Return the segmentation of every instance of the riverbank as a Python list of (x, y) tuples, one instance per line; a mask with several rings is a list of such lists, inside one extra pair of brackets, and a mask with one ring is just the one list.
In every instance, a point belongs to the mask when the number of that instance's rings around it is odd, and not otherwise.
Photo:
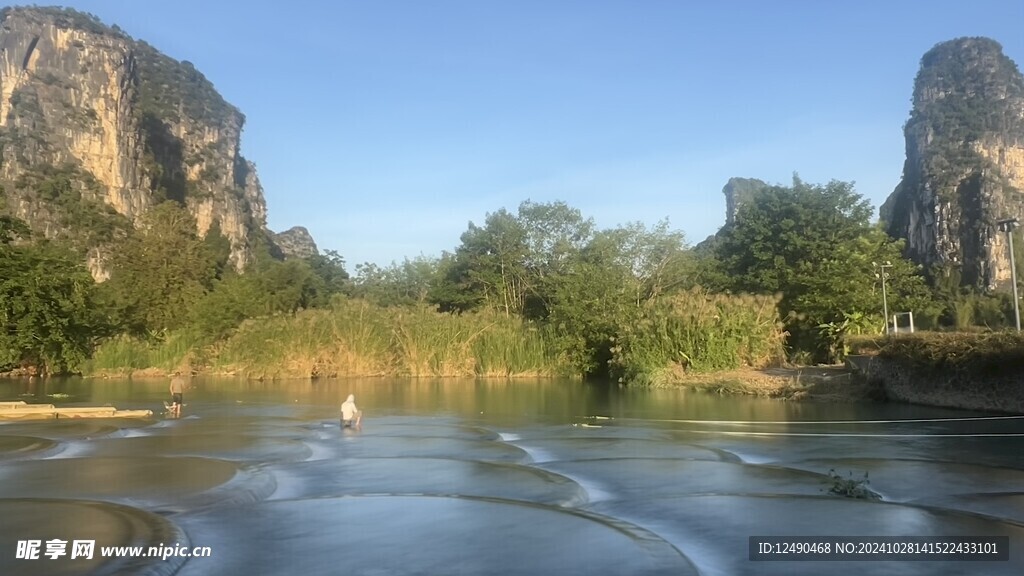
[(383, 307), (361, 299), (334, 298), (329, 307), (251, 318), (224, 334), (207, 334), (195, 326), (144, 337), (118, 336), (102, 341), (81, 368), (85, 376), (124, 377), (144, 370), (187, 371), (265, 379), (393, 376), (402, 377), (481, 377), (486, 378), (561, 377), (606, 371), (630, 384), (646, 384), (648, 375), (667, 366), (683, 366), (692, 372), (710, 372), (777, 363), (783, 356), (784, 333), (778, 320), (775, 297), (713, 295), (698, 290), (675, 295), (658, 304), (624, 311), (620, 320), (603, 319), (595, 325), (579, 318), (562, 322), (529, 320), (492, 310), (456, 313), (442, 312), (426, 305)]
[(652, 388), (682, 388), (720, 394), (748, 395), (789, 400), (807, 400), (829, 402), (880, 401), (885, 399), (884, 393), (878, 385), (862, 377), (855, 371), (841, 365), (829, 366), (803, 366), (756, 369), (752, 368), (706, 373), (685, 373), (678, 371), (669, 378), (661, 377)]
[[(662, 380), (659, 385), (649, 386), (655, 388), (681, 388), (717, 394), (745, 395), (798, 401), (805, 400), (828, 402), (880, 401), (885, 399), (883, 391), (875, 384), (870, 383), (853, 370), (838, 365), (834, 366), (795, 367), (756, 369), (751, 368), (703, 373), (688, 373), (669, 383)], [(167, 378), (174, 372), (156, 368), (149, 368), (128, 372), (114, 371), (89, 375), (88, 377), (101, 379), (120, 378), (146, 379)], [(231, 372), (200, 370), (192, 375), (239, 377), (246, 376)], [(501, 376), (508, 379), (532, 379), (538, 376), (526, 374)], [(389, 377), (380, 375), (366, 375), (372, 377)]]
[(893, 400), (933, 406), (1024, 414), (1024, 335), (1012, 332), (986, 332), (982, 333), (920, 333), (887, 338), (853, 339), (850, 349), (861, 354), (853, 360), (868, 382), (884, 390), (887, 397)]

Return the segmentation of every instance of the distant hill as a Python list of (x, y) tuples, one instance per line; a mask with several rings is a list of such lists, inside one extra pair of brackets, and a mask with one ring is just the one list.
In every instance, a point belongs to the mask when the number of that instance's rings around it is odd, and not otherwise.
[(995, 222), (1006, 217), (1024, 217), (1024, 80), (1016, 64), (1004, 54), (998, 42), (985, 38), (960, 38), (938, 44), (923, 56), (914, 87), (912, 112), (905, 126), (906, 156), (902, 180), (881, 208), (881, 217), (890, 235), (907, 239), (906, 254), (935, 273), (958, 276), (960, 284), (985, 291), (1010, 285), (1010, 262), (1004, 234), (996, 231)]
[(87, 14), (64, 8), (10, 7), (0, 11), (0, 209), (24, 220), (39, 234), (69, 239), (87, 258), (94, 277), (103, 279), (109, 245), (151, 207), (168, 199), (184, 204), (195, 218), (200, 236), (215, 228), (231, 243), (231, 263), (240, 270), (252, 259), (254, 247), (271, 239), (266, 230), (266, 204), (254, 165), (239, 153), (244, 114), (226, 101), (191, 63), (174, 59)]

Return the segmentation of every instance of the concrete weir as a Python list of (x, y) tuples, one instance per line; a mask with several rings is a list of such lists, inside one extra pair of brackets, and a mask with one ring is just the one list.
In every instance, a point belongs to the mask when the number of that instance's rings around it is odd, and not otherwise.
[(28, 404), (20, 400), (19, 402), (0, 402), (0, 420), (26, 420), (72, 418), (95, 418), (128, 417), (147, 418), (153, 415), (151, 410), (120, 410), (112, 406), (88, 407), (57, 407), (52, 404)]

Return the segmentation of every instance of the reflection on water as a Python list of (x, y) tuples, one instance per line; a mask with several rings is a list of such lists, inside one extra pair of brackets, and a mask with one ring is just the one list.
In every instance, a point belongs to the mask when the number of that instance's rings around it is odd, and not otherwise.
[[(0, 574), (210, 574), (265, 573), (356, 574), (814, 574), (860, 570), (898, 574), (1020, 574), (1024, 567), (1024, 445), (1022, 419), (960, 420), (980, 414), (902, 405), (792, 403), (665, 390), (649, 391), (554, 380), (492, 381), (365, 379), (337, 381), (250, 382), (227, 379), (195, 379), (186, 393), (181, 419), (159, 416), (168, 393), (165, 380), (0, 381), (0, 399), (71, 405), (109, 405), (157, 412), (153, 419), (66, 420), (0, 423)], [(749, 536), (818, 534), (832, 536), (961, 534), (1010, 536), (1009, 563), (893, 562), (867, 565), (748, 561)], [(86, 538), (110, 544), (209, 546), (213, 555), (202, 558), (17, 559), (18, 541)], [(884, 496), (880, 503), (827, 496), (827, 472), (834, 468), (843, 475), (870, 473), (871, 488)], [(338, 407), (351, 392), (366, 416), (362, 430), (339, 430)]]

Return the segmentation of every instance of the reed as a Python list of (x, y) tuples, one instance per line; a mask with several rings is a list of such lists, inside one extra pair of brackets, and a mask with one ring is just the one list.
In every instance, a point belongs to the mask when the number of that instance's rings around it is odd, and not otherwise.
[(215, 347), (211, 363), (214, 370), (259, 378), (362, 376), (400, 375), (418, 377), (454, 377), (461, 376), (508, 377), (564, 374), (568, 366), (552, 347), (544, 332), (521, 320), (486, 312), (459, 314), (440, 313), (423, 306), (382, 308), (361, 300), (337, 298), (329, 309), (305, 310), (292, 315), (281, 315), (247, 320), (226, 340)]
[(689, 372), (702, 373), (748, 367), (758, 368), (781, 362), (785, 335), (777, 311), (778, 297), (767, 296), (710, 294), (698, 288), (665, 298), (647, 307), (633, 325), (624, 327), (616, 342), (611, 363), (612, 373), (625, 383), (645, 385), (665, 385)]
[(141, 339), (121, 335), (100, 343), (93, 352), (92, 356), (83, 366), (83, 374), (89, 376), (102, 375), (106, 374), (113, 375), (129, 374), (133, 371), (149, 367), (149, 344)]
[(154, 370), (167, 373), (177, 370), (189, 370), (197, 368), (203, 364), (204, 352), (200, 336), (193, 331), (183, 330), (160, 335), (155, 335), (147, 339), (120, 335), (102, 342), (94, 351), (92, 356), (83, 367), (83, 374), (87, 376), (101, 376), (128, 375), (143, 370)]

